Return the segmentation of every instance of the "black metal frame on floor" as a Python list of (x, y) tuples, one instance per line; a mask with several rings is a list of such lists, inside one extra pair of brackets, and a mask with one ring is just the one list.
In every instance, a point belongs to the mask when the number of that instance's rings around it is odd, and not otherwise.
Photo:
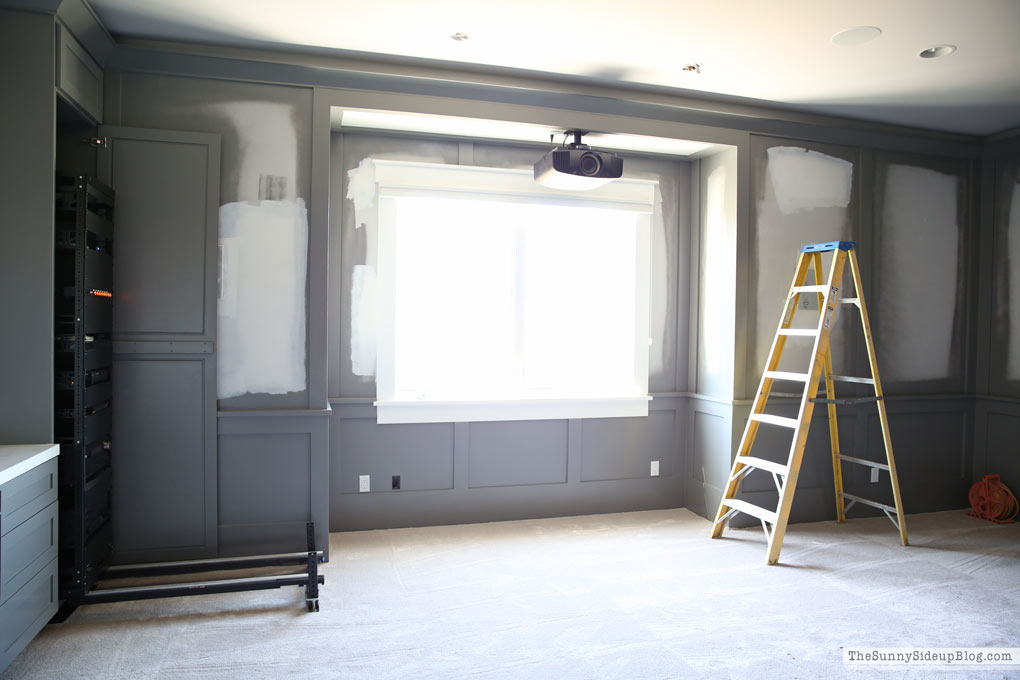
[(119, 587), (104, 587), (101, 580), (85, 594), (67, 599), (53, 621), (63, 622), (79, 605), (160, 598), (272, 589), (288, 586), (304, 586), (308, 612), (319, 612), (318, 586), (324, 584), (324, 576), (318, 573), (318, 563), (323, 560), (323, 551), (315, 549), (314, 522), (307, 522), (307, 551), (281, 554), (188, 560), (142, 564), (109, 566), (104, 572), (104, 577), (116, 579), (159, 576), (280, 566), (305, 565), (304, 571), (277, 575)]

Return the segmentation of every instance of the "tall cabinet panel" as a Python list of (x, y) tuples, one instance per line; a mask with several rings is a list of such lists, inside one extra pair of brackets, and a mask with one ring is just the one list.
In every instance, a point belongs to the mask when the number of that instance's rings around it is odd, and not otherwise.
[(217, 481), (215, 359), (216, 320), (217, 214), (219, 201), (220, 139), (218, 135), (103, 126), (99, 131), (107, 145), (99, 160), (99, 175), (117, 189), (118, 249), (114, 264), (113, 335), (114, 383), (113, 438), (119, 449), (113, 487), (115, 560), (120, 563), (213, 556), (217, 551)]

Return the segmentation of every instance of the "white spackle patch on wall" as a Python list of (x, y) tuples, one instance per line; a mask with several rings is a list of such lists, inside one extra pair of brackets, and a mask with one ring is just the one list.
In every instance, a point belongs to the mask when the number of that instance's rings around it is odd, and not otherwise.
[(377, 274), (375, 265), (355, 265), (352, 274), (351, 305), (351, 357), (353, 374), (359, 376), (374, 376), (376, 371), (377, 344), (376, 339), (377, 320), (376, 315), (376, 288)]
[(295, 107), (287, 104), (259, 101), (239, 101), (208, 105), (208, 110), (222, 116), (230, 122), (238, 137), (238, 163), (236, 195), (238, 201), (259, 201), (259, 189), (266, 183), (262, 176), (273, 176), (285, 179), (285, 192), (283, 196), (273, 196), (282, 200), (294, 200), (297, 178), (298, 147), (297, 132), (294, 121)]
[(720, 163), (709, 172), (703, 199), (704, 222), (701, 234), (701, 280), (700, 301), (701, 327), (699, 335), (697, 389), (700, 393), (732, 397), (733, 323), (732, 307), (728, 302), (731, 298), (735, 284), (734, 259), (731, 255), (735, 239), (735, 183), (726, 175), (735, 165), (731, 162), (727, 164)]
[(228, 121), (237, 136), (237, 184), (234, 191), (237, 201), (220, 206), (219, 240), (220, 250), (220, 293), (217, 309), (217, 390), (220, 400), (249, 393), (279, 394), (306, 390), (306, 287), (308, 223), (304, 199), (295, 196), (297, 181), (298, 145), (294, 105), (261, 101), (236, 101), (208, 105), (206, 109)]
[(378, 240), (375, 169), (373, 159), (386, 159), (423, 162), (443, 163), (443, 158), (427, 155), (416, 155), (408, 153), (377, 153), (360, 161), (358, 166), (348, 171), (348, 185), (346, 197), (354, 204), (355, 229), (365, 229), (365, 250), (364, 263), (353, 265), (351, 287), (351, 371), (353, 375), (363, 378), (375, 377), (377, 352), (376, 337), (376, 273)]
[(667, 261), (668, 255), (667, 238), (664, 219), (662, 194), (659, 183), (664, 179), (660, 176), (650, 176), (646, 178), (656, 180), (653, 211), (650, 224), (651, 248), (651, 288), (649, 304), (649, 337), (651, 341), (649, 349), (649, 375), (655, 375), (663, 371), (666, 360), (666, 325), (668, 313), (667, 306), (668, 294), (666, 290), (668, 265)]
[(959, 235), (957, 208), (959, 177), (920, 167), (892, 164), (887, 169), (882, 210), (879, 262), (880, 267), (876, 290), (871, 296), (873, 305), (877, 306), (879, 327), (876, 339), (876, 352), (883, 381), (915, 381), (945, 378), (951, 375), (951, 352), (956, 302)]
[[(813, 243), (850, 239), (851, 230), (849, 206), (852, 194), (853, 164), (843, 159), (798, 147), (773, 147), (768, 149), (765, 171), (769, 180), (758, 203), (754, 247), (756, 298), (751, 374), (754, 380), (761, 376), (773, 341), (802, 245)], [(850, 334), (861, 332), (854, 324), (836, 321), (831, 336), (831, 350), (836, 373), (849, 370), (847, 351)], [(808, 367), (811, 347), (804, 341), (791, 340), (785, 344), (780, 369), (803, 373)], [(815, 324), (817, 310), (799, 309), (794, 319), (795, 327)], [(832, 255), (823, 254), (823, 279), (827, 277)]]
[(1008, 335), (1009, 343), (1007, 375), (1010, 380), (1020, 379), (1020, 184), (1014, 184), (1012, 193), (1007, 234), (1007, 261), (1009, 265), (1009, 318)]
[(263, 201), (257, 205), (240, 202), (227, 204), (220, 208), (221, 244), (224, 248), (221, 292), (233, 298), (218, 306), (217, 390), (220, 399), (251, 393), (279, 394), (304, 390), (306, 386), (305, 349), (306, 324), (305, 297), (308, 223), (304, 200), (293, 201)]
[(373, 158), (366, 158), (348, 172), (348, 188), (346, 197), (354, 203), (355, 229), (365, 229), (366, 235), (365, 263), (353, 266), (351, 293), (351, 350), (352, 374), (362, 377), (373, 377), (376, 371), (376, 308), (377, 218), (375, 169)]
[(784, 215), (820, 208), (845, 208), (850, 204), (852, 184), (852, 163), (848, 161), (799, 147), (780, 146), (768, 148), (768, 173), (780, 210)]

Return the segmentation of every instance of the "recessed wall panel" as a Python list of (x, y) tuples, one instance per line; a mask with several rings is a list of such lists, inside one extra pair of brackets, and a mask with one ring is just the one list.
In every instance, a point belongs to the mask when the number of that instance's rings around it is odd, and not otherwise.
[(152, 551), (206, 547), (206, 504), (205, 391), (202, 360), (122, 360), (114, 362), (113, 389), (116, 399), (116, 415), (113, 426), (113, 495), (115, 552)]
[(910, 386), (932, 386), (922, 391), (962, 389), (963, 362), (961, 350), (964, 319), (962, 312), (967, 250), (963, 234), (966, 217), (966, 178), (963, 164), (890, 154), (881, 154), (876, 157), (875, 219), (874, 291), (866, 291), (871, 312), (875, 342), (883, 384), (894, 391)]
[(989, 413), (987, 417), (987, 460), (985, 468), (985, 474), (999, 474), (1002, 481), (1016, 493), (1020, 488), (1020, 456), (1018, 446), (1020, 439), (1020, 407), (1015, 407), (1011, 413)]
[(469, 478), (471, 487), (509, 486), (535, 484), (561, 484), (567, 481), (567, 420), (550, 420), (543, 421), (488, 422), (472, 423), (469, 430)]
[(112, 183), (116, 188), (116, 256), (114, 260), (114, 281), (115, 299), (114, 332), (119, 335), (161, 333), (204, 335), (210, 330), (205, 327), (207, 231), (216, 227), (207, 223), (206, 204), (206, 174), (194, 170), (207, 168), (207, 147), (199, 144), (156, 144), (149, 140), (115, 139), (111, 152), (113, 172)]
[(401, 491), (453, 489), (453, 467), (454, 427), (453, 423), (378, 425), (374, 418), (340, 419), (335, 435), (330, 437), (335, 451), (339, 451), (340, 469), (333, 474), (333, 494), (337, 492), (336, 480), (339, 474), (339, 491), (344, 494), (359, 493), (359, 478), (363, 475), (370, 475), (371, 491), (391, 491), (392, 476), (401, 475)]
[(730, 468), (728, 420), (722, 416), (696, 411), (693, 418), (693, 443), (691, 476), (698, 481), (715, 485), (724, 485)]
[(306, 521), (310, 518), (311, 492), (310, 434), (281, 434), (221, 435), (218, 439), (219, 525)]
[(672, 475), (672, 466), (676, 453), (675, 428), (676, 412), (672, 410), (661, 411), (649, 411), (648, 417), (594, 419), (584, 420), (582, 425), (581, 480), (586, 481), (641, 478), (650, 476), (650, 463), (654, 460), (659, 461), (660, 476)]
[[(857, 203), (856, 171), (857, 151), (853, 148), (756, 137), (753, 141), (751, 171), (755, 194), (753, 198), (754, 216), (751, 231), (751, 271), (749, 275), (752, 291), (748, 313), (749, 345), (749, 385), (756, 385), (764, 369), (796, 266), (801, 246), (812, 243), (852, 239)], [(850, 324), (837, 323), (831, 335), (833, 361), (837, 371), (846, 371), (850, 357)], [(805, 372), (810, 356), (810, 345), (795, 338), (787, 343), (780, 369), (795, 372)], [(808, 307), (798, 309), (793, 326), (808, 326), (817, 323), (817, 302), (802, 296)], [(831, 256), (823, 256), (822, 280), (827, 277)]]

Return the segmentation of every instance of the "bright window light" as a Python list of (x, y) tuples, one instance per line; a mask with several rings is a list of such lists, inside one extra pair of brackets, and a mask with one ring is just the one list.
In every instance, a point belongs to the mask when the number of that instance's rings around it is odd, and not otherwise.
[(568, 197), (534, 185), (529, 172), (375, 161), (379, 204), (379, 291), (378, 422), (385, 423), (596, 417), (647, 415), (649, 221), (654, 182), (621, 180), (629, 186)]

